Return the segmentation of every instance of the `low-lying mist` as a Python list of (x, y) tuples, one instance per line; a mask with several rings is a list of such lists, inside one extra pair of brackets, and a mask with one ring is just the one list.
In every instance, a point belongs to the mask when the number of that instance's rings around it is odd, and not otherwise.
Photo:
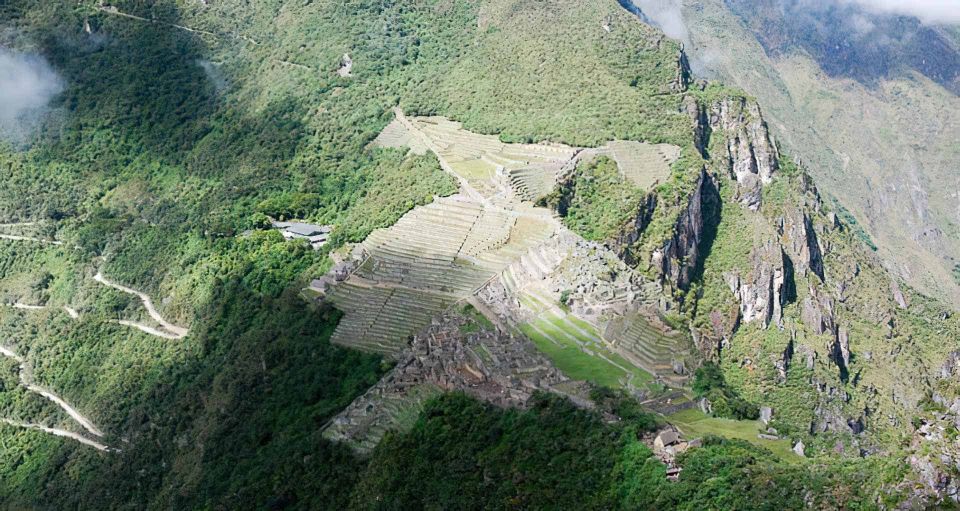
[(24, 53), (0, 46), (0, 139), (16, 145), (25, 143), (49, 110), (48, 105), (53, 98), (64, 89), (64, 81), (43, 57), (35, 54)]

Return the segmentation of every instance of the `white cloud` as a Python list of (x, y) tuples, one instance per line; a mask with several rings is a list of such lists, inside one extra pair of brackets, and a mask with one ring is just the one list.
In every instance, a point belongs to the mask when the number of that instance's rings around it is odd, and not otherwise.
[(868, 10), (904, 15), (913, 16), (918, 18), (925, 23), (934, 24), (960, 24), (960, 0), (840, 0), (844, 2), (857, 4)]
[(680, 0), (633, 0), (634, 5), (640, 8), (643, 14), (654, 24), (658, 27), (669, 37), (678, 40), (688, 42), (688, 31), (683, 19)]
[(37, 55), (26, 54), (0, 47), (0, 137), (16, 143), (23, 142), (39, 121), (52, 97), (63, 90), (63, 80), (43, 58)]

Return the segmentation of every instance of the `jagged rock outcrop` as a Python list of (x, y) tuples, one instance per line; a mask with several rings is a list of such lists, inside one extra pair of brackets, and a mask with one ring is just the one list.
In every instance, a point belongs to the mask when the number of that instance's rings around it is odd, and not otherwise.
[(835, 304), (833, 298), (827, 294), (821, 292), (818, 286), (810, 285), (808, 296), (803, 300), (801, 310), (801, 321), (815, 333), (819, 335), (830, 332), (831, 333), (835, 331)]
[(680, 50), (677, 55), (676, 66), (676, 74), (670, 85), (671, 92), (685, 92), (690, 84), (691, 78), (691, 72), (688, 59), (681, 42)]
[(719, 131), (723, 133), (729, 172), (737, 182), (737, 198), (744, 205), (753, 210), (760, 209), (762, 185), (771, 183), (774, 172), (779, 168), (779, 155), (776, 147), (771, 141), (767, 126), (762, 117), (758, 103), (742, 98), (728, 98), (715, 101), (710, 107), (709, 118), (710, 130), (715, 133)]
[(694, 144), (703, 159), (709, 159), (708, 147), (711, 134), (711, 129), (707, 109), (692, 96), (686, 95), (681, 103), (680, 111), (687, 114), (691, 121), (691, 126), (694, 139)]
[(796, 269), (799, 274), (804, 275), (809, 271), (816, 274), (822, 282), (825, 278), (823, 262), (823, 254), (818, 237), (811, 218), (809, 214), (800, 208), (794, 208), (778, 221), (778, 230), (782, 237), (785, 245), (796, 260)]
[(787, 304), (793, 282), (792, 265), (780, 246), (769, 239), (765, 244), (755, 247), (751, 253), (752, 268), (748, 274), (742, 276), (738, 270), (727, 273), (724, 277), (731, 291), (737, 299), (740, 306), (742, 322), (747, 323), (760, 320), (765, 328), (772, 323), (779, 327), (783, 327), (783, 306)]
[(848, 332), (846, 328), (841, 327), (836, 330), (834, 339), (829, 348), (830, 355), (832, 360), (839, 368), (841, 380), (845, 382), (848, 378), (848, 367), (850, 363), (850, 352)]
[(715, 222), (717, 218), (716, 210), (721, 202), (713, 177), (702, 168), (694, 191), (690, 196), (686, 206), (678, 217), (674, 230), (673, 237), (668, 240), (663, 247), (654, 251), (651, 257), (651, 266), (659, 271), (662, 279), (680, 289), (687, 289), (689, 285), (700, 256), (701, 242), (703, 238), (706, 222)]
[(781, 383), (785, 382), (787, 377), (787, 372), (791, 365), (794, 355), (794, 339), (791, 338), (784, 350), (775, 364), (778, 374), (778, 382)]
[(657, 206), (657, 195), (654, 193), (649, 193), (644, 199), (638, 207), (636, 215), (632, 220), (619, 234), (613, 244), (614, 247), (618, 247), (618, 251), (623, 261), (632, 266), (636, 265), (638, 261), (633, 253), (630, 249), (639, 240), (649, 225), (652, 219)]

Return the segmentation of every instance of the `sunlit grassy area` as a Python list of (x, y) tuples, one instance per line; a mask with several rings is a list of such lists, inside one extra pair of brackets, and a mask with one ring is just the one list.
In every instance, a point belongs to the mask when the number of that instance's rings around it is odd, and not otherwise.
[(716, 435), (725, 437), (745, 440), (757, 445), (768, 449), (785, 461), (796, 461), (800, 459), (791, 449), (791, 444), (789, 440), (760, 440), (757, 435), (762, 432), (760, 421), (742, 421), (710, 417), (696, 408), (681, 411), (667, 417), (668, 421), (678, 427), (688, 439), (708, 435)]
[[(565, 328), (555, 320), (538, 319), (528, 324), (521, 325), (520, 330), (534, 342), (538, 349), (554, 362), (560, 370), (573, 379), (589, 381), (604, 386), (613, 388), (622, 387), (629, 379), (634, 386), (652, 383), (652, 375), (634, 366), (622, 357), (592, 340), (577, 329)], [(589, 354), (578, 345), (578, 341), (586, 345), (586, 348), (596, 354)]]
[(520, 325), (521, 332), (534, 342), (538, 349), (554, 362), (558, 368), (572, 379), (589, 381), (603, 386), (615, 388), (622, 386), (621, 379), (627, 376), (622, 370), (599, 358), (584, 353), (572, 341), (560, 340), (554, 342), (537, 331), (530, 324)]

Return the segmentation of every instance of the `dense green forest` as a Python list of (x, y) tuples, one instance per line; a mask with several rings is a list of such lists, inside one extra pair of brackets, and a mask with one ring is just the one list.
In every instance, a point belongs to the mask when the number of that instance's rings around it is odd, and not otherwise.
[[(660, 192), (677, 207), (703, 167), (679, 99), (672, 91), (680, 47), (620, 8), (616, 2), (415, 1), (199, 2), (140, 0), (61, 2), (14, 0), (0, 3), (0, 44), (44, 56), (66, 82), (44, 122), (25, 145), (0, 144), (0, 223), (39, 222), (26, 233), (13, 226), (2, 233), (63, 243), (0, 240), (0, 302), (45, 306), (44, 310), (0, 308), (0, 332), (39, 384), (56, 390), (100, 425), (115, 452), (103, 453), (42, 432), (0, 424), (0, 507), (16, 509), (499, 509), (503, 508), (752, 509), (760, 499), (777, 507), (869, 508), (898, 494), (878, 490), (904, 470), (895, 461), (821, 458), (791, 464), (749, 443), (713, 438), (679, 459), (686, 475), (679, 484), (665, 480), (665, 467), (641, 441), (660, 421), (623, 396), (597, 394), (598, 410), (582, 410), (557, 397), (539, 396), (527, 411), (496, 409), (456, 393), (431, 401), (411, 431), (392, 433), (368, 458), (321, 437), (322, 426), (390, 369), (390, 361), (329, 344), (340, 313), (302, 298), (301, 288), (331, 265), (330, 253), (396, 221), (405, 211), (457, 190), (435, 157), (369, 147), (399, 104), (407, 113), (447, 115), (475, 132), (498, 133), (504, 141), (550, 141), (592, 147), (614, 139), (676, 144), (685, 150)], [(579, 170), (597, 178), (580, 189), (567, 221), (603, 240), (642, 195), (634, 189), (614, 189), (611, 160), (601, 160)], [(69, 425), (63, 410), (19, 385), (21, 367), (8, 357), (0, 364), (0, 415), (18, 421)], [(181, 340), (160, 339), (114, 321), (149, 317), (139, 299), (94, 282), (97, 272), (152, 296), (162, 315), (191, 331)], [(265, 229), (269, 217), (335, 225), (332, 242), (319, 251)], [(716, 374), (703, 374), (702, 394), (725, 397), (731, 417), (756, 417), (756, 408)], [(662, 207), (651, 221), (651, 237), (667, 237), (678, 208)], [(349, 77), (336, 72), (347, 52), (354, 64)]]

